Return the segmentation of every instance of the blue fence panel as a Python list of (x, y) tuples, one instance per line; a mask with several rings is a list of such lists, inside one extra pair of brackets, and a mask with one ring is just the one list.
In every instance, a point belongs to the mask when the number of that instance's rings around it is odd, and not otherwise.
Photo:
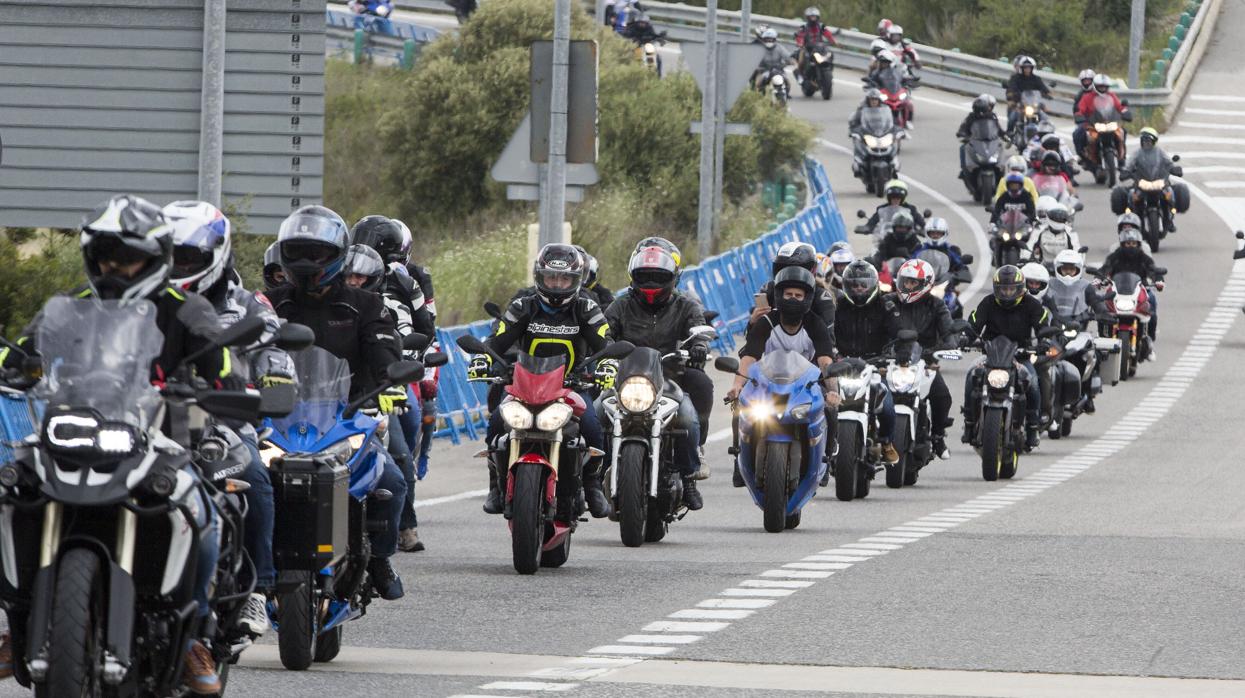
[(0, 464), (12, 462), (14, 455), (13, 450), (7, 443), (20, 441), (34, 432), (35, 428), (30, 418), (27, 402), (22, 398), (7, 395), (0, 395)]

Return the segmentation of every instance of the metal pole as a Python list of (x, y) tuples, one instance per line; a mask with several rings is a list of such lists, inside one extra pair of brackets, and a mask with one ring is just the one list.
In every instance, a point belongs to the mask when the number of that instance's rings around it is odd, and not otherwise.
[(1142, 45), (1144, 35), (1146, 0), (1132, 0), (1130, 24), (1130, 35), (1128, 67), (1128, 87), (1135, 89), (1140, 88), (1139, 70)]
[(710, 256), (713, 244), (714, 173), (716, 133), (717, 77), (717, 17), (717, 0), (706, 0), (705, 42), (706, 68), (702, 94), (701, 125), (700, 180), (697, 235), (699, 256), (702, 260)]
[(226, 25), (226, 0), (205, 0), (202, 61), (201, 108), (198, 166), (198, 198), (217, 206), (221, 204), (223, 145), (224, 61)]
[(721, 213), (723, 209), (724, 148), (726, 132), (726, 106), (725, 102), (726, 86), (726, 66), (727, 54), (724, 42), (717, 44), (714, 52), (717, 59), (718, 70), (717, 77), (714, 139), (715, 159), (713, 191), (714, 195), (712, 235), (715, 240), (719, 237), (721, 230)]
[(749, 31), (750, 33), (751, 10), (752, 0), (741, 0), (741, 12), (740, 16), (741, 22), (741, 30), (740, 34), (742, 39), (746, 41), (750, 41)]
[(541, 194), (542, 198), (540, 229), (540, 245), (563, 242), (563, 225), (565, 212), (566, 158), (571, 0), (555, 0), (551, 96), (551, 114), (547, 174)]

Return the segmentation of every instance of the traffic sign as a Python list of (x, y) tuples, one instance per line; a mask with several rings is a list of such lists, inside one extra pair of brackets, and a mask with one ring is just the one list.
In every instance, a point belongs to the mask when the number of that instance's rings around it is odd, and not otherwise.
[[(514, 134), (489, 172), (494, 180), (506, 183), (540, 185), (540, 166), (530, 158), (530, 146), (532, 127), (532, 116), (529, 111), (524, 117)], [(587, 186), (597, 184), (599, 178), (595, 165), (587, 163), (581, 164), (568, 163), (566, 170), (566, 183), (570, 185)]]
[[(764, 48), (756, 44), (732, 42), (718, 42), (719, 69), (724, 71), (724, 92), (721, 103), (724, 112), (728, 112), (735, 102), (749, 85), (751, 76), (759, 64), (764, 54)], [(706, 63), (705, 51), (707, 45), (702, 42), (685, 42), (680, 42), (680, 48), (684, 56), (684, 63), (700, 88), (704, 90)]]
[[(567, 164), (594, 163), (597, 157), (597, 73), (598, 61), (595, 41), (570, 41), (567, 92), (567, 125), (566, 160)], [(538, 164), (548, 162), (552, 93), (553, 41), (534, 41), (531, 46), (530, 76), (531, 86), (531, 110), (534, 138), (530, 138), (530, 159)]]

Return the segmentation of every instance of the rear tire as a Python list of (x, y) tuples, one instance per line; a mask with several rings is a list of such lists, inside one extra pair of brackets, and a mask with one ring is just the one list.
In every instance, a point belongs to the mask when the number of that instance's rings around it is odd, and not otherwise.
[(1003, 423), (1003, 410), (996, 408), (987, 408), (983, 414), (980, 429), (982, 443), (981, 450), (981, 460), (983, 479), (987, 481), (995, 481), (999, 478), (1006, 449), (1005, 445), (1006, 437), (1004, 430), (1010, 427)]
[(99, 558), (88, 549), (79, 548), (67, 551), (58, 565), (51, 616), (49, 639), (49, 665), (47, 678), (40, 695), (58, 698), (65, 696), (95, 696), (100, 690), (98, 670), (102, 665), (104, 647), (103, 636), (106, 619), (102, 578)]
[(765, 530), (772, 533), (778, 533), (786, 529), (787, 481), (788, 457), (792, 444), (784, 443), (769, 443), (766, 448), (765, 469), (766, 476), (765, 481), (763, 519)]
[(908, 416), (899, 414), (896, 419), (893, 445), (900, 457), (898, 462), (893, 464), (889, 463), (885, 465), (887, 487), (897, 489), (904, 485), (907, 478), (907, 470), (909, 458), (908, 449)]
[(546, 466), (535, 464), (520, 464), (511, 471), (510, 476), (515, 478), (513, 499), (511, 503), (512, 516), (511, 521), (512, 549), (513, 566), (519, 574), (534, 574), (539, 568), (545, 529), (544, 519)]
[(628, 547), (640, 547), (645, 539), (646, 511), (649, 505), (647, 491), (644, 486), (644, 470), (646, 466), (646, 450), (639, 442), (627, 442), (622, 445), (619, 456), (617, 478), (618, 490), (617, 495), (620, 538), (623, 544)]
[(1070, 436), (1072, 431), (1073, 419), (1065, 416), (1061, 422), (1061, 427), (1060, 432), (1062, 437)]
[(833, 462), (836, 497), (842, 501), (852, 501), (856, 496), (856, 475), (857, 465), (860, 458), (860, 426), (857, 422), (840, 421), (838, 428), (838, 451)]
[(278, 627), (279, 653), (282, 664), (287, 669), (295, 671), (305, 670), (312, 664), (317, 643), (318, 609), (313, 591), (315, 582), (315, 573), (308, 571), (297, 572), (300, 583), (298, 587), (292, 591), (280, 594), (278, 598)]
[(993, 197), (994, 192), (997, 187), (997, 183), (994, 170), (983, 169), (979, 177), (978, 194), (980, 202), (984, 205), (989, 205)]
[(331, 662), (340, 652), (342, 643), (344, 626), (339, 625), (326, 632), (323, 632), (317, 636), (315, 643), (314, 656), (314, 661), (318, 663), (324, 663)]

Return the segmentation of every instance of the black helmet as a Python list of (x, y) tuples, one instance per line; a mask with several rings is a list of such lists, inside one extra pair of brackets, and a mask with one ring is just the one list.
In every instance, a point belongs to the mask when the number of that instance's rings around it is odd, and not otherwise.
[[(816, 288), (816, 279), (810, 270), (797, 266), (789, 266), (777, 272), (773, 278), (774, 288), (773, 295), (783, 320), (789, 322), (796, 322), (811, 310)], [(798, 288), (804, 291), (804, 298), (797, 302), (783, 299), (784, 291), (790, 288)]]
[(349, 232), (343, 219), (332, 210), (318, 205), (310, 205), (299, 208), (284, 220), (279, 228), (278, 237), (280, 262), (288, 281), (304, 292), (316, 291), (328, 286), (339, 278), (343, 269), (349, 241)]
[(899, 196), (902, 204), (906, 200), (908, 193), (908, 189), (906, 185), (902, 180), (896, 179), (892, 179), (885, 184), (884, 191), (884, 198), (888, 201), (893, 196)]
[[(915, 232), (914, 228), (915, 222), (912, 215), (906, 210), (900, 210), (894, 214), (890, 220), (891, 230), (895, 234), (905, 238), (913, 236)], [(901, 232), (900, 227), (906, 229)]]
[(348, 250), (345, 265), (345, 281), (351, 286), (351, 277), (355, 275), (366, 277), (357, 287), (366, 291), (379, 292), (386, 270), (386, 266), (380, 255), (372, 248), (363, 244), (352, 244)]
[(972, 110), (975, 114), (983, 115), (993, 112), (994, 100), (990, 95), (982, 94), (975, 98), (972, 103)]
[[(145, 298), (167, 287), (172, 265), (173, 232), (159, 207), (137, 196), (120, 195), (113, 197), (86, 216), (83, 222), (80, 243), (89, 288), (100, 298), (126, 302)], [(116, 266), (130, 266), (141, 262), (142, 266), (132, 275), (119, 274)]]
[(993, 277), (993, 295), (998, 303), (1004, 305), (1014, 305), (1020, 302), (1026, 291), (1024, 276), (1019, 268), (1014, 265), (1004, 265), (996, 270)]
[(1059, 153), (1053, 150), (1047, 150), (1042, 154), (1041, 161), (1042, 167), (1054, 166), (1058, 169), (1062, 169), (1063, 165), (1063, 158)]
[(804, 268), (811, 272), (817, 267), (816, 249), (810, 243), (796, 242), (789, 242), (782, 245), (778, 251), (772, 265), (771, 273), (776, 275), (781, 270), (792, 266)]
[(650, 236), (639, 241), (634, 248), (632, 254), (633, 256), (643, 248), (655, 246), (660, 247), (670, 253), (681, 273), (682, 263), (682, 259), (680, 250), (676, 245), (667, 239), (656, 236)]
[(877, 269), (865, 260), (861, 259), (852, 262), (844, 270), (842, 276), (843, 291), (846, 299), (854, 305), (865, 305), (876, 295), (879, 285), (879, 275)]
[(1058, 134), (1046, 134), (1041, 138), (1040, 143), (1043, 149), (1059, 153), (1062, 146), (1062, 141)]
[(266, 250), (264, 255), (263, 274), (265, 285), (267, 290), (272, 290), (278, 287), (288, 284), (281, 266), (280, 260), (279, 243), (273, 242)]
[(562, 307), (576, 297), (582, 285), (584, 270), (584, 260), (578, 250), (569, 244), (553, 243), (544, 246), (538, 254), (533, 267), (533, 275), (540, 300), (551, 307)]
[(654, 245), (642, 248), (633, 254), (628, 265), (632, 291), (644, 302), (650, 305), (662, 305), (670, 299), (677, 284), (679, 275), (677, 262), (669, 251), (662, 247)]
[(396, 261), (405, 261), (404, 238), (401, 227), (399, 223), (383, 215), (370, 215), (362, 218), (353, 226), (350, 232), (350, 242), (355, 245), (365, 245), (375, 250), (386, 264)]

